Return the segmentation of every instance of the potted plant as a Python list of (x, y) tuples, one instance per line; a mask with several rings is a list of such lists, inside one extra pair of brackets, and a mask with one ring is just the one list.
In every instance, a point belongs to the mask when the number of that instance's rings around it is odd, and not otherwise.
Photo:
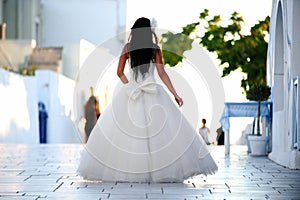
[(255, 121), (256, 117), (255, 116), (252, 124), (251, 125), (251, 133), (249, 130), (250, 128), (246, 127), (248, 128), (246, 129), (244, 134), (243, 135), (245, 141), (247, 146), (247, 153), (251, 153), (251, 149), (248, 138), (249, 135), (254, 135), (255, 124), (256, 120)]
[(260, 129), (260, 106), (262, 101), (267, 101), (271, 93), (271, 91), (270, 87), (264, 84), (253, 84), (246, 92), (246, 98), (249, 100), (257, 101), (258, 103), (257, 116), (256, 133), (256, 137), (255, 135), (251, 136), (248, 136), (249, 144), (250, 142), (251, 154), (254, 155), (266, 155), (266, 143), (267, 141), (266, 136), (261, 136)]

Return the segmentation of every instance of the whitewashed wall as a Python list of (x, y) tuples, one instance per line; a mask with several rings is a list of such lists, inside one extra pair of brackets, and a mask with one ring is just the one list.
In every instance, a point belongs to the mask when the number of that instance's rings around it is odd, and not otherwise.
[(74, 81), (62, 75), (46, 70), (37, 70), (36, 74), (38, 85), (38, 99), (44, 103), (46, 107), (48, 113), (47, 130), (47, 143), (76, 143), (80, 142), (80, 135), (77, 131), (76, 127), (72, 120), (73, 118), (73, 94), (75, 83)]
[[(268, 81), (272, 89), (273, 110), (272, 135), (272, 151), (269, 155), (270, 159), (282, 165), (292, 168), (300, 168), (300, 152), (295, 146), (293, 140), (293, 135), (297, 134), (296, 130), (291, 127), (297, 124), (298, 128), (300, 123), (295, 120), (296, 117), (292, 118), (290, 116), (295, 115), (300, 112), (300, 110), (296, 111), (295, 107), (292, 106), (293, 102), (293, 82), (291, 81), (300, 74), (300, 59), (299, 55), (300, 45), (300, 41), (299, 37), (300, 31), (300, 25), (298, 21), (300, 15), (299, 11), (300, 7), (300, 1), (296, 0), (273, 0), (272, 12), (270, 30), (270, 38), (268, 50)], [(298, 101), (293, 103), (299, 104), (299, 98)]]
[(47, 129), (47, 143), (76, 143), (80, 142), (80, 134), (78, 133), (72, 120), (72, 116), (74, 81), (63, 76), (47, 70), (38, 70), (35, 76), (23, 76), (0, 69), (0, 138), (0, 142), (5, 143), (22, 143), (35, 144), (39, 142), (38, 102), (41, 101), (45, 103), (48, 114)]
[(30, 144), (39, 143), (38, 126), (38, 102), (36, 86), (37, 84), (35, 77), (25, 77), (0, 69), (0, 136), (0, 142), (17, 143), (28, 143)]

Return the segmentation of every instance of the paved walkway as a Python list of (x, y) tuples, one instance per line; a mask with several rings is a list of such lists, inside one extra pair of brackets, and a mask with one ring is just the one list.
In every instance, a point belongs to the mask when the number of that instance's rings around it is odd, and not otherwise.
[(83, 147), (80, 145), (66, 144), (62, 145), (39, 145), (35, 146), (4, 144), (0, 144), (0, 200), (5, 199), (36, 199), (40, 200), (57, 199), (82, 199), (86, 200), (93, 199), (170, 199), (175, 200), (179, 199), (183, 200), (200, 199), (300, 199), (300, 170), (291, 170), (275, 164), (266, 157), (252, 157), (247, 155), (245, 146), (232, 146), (230, 157), (224, 157), (224, 147), (217, 147), (213, 149), (212, 154), (216, 161), (219, 167), (219, 171), (214, 175), (206, 176), (198, 176), (192, 179), (187, 180), (183, 183), (157, 183), (153, 184), (123, 183), (111, 183), (91, 182), (85, 181), (76, 175), (76, 170), (80, 151)]

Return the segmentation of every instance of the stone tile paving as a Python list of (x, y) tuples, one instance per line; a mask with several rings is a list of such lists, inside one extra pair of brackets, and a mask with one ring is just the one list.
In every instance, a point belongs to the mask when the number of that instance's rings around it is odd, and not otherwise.
[(174, 200), (219, 199), (300, 199), (300, 170), (291, 170), (278, 165), (271, 161), (266, 157), (254, 157), (247, 155), (245, 146), (231, 146), (231, 154), (228, 158), (224, 156), (224, 146), (212, 148), (212, 154), (216, 161), (219, 167), (219, 171), (215, 174), (206, 177), (201, 175), (187, 180), (183, 183), (130, 183), (90, 181), (82, 180), (76, 173), (80, 152), (84, 146), (79, 144), (33, 145), (0, 144), (0, 200), (5, 199), (23, 199), (37, 200), (60, 199), (84, 200), (95, 199), (168, 199)]

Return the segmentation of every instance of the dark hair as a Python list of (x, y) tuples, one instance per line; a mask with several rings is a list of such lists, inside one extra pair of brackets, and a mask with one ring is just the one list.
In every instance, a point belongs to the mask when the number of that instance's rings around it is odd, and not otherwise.
[[(154, 32), (152, 31), (151, 26), (150, 20), (146, 18), (142, 17), (142, 18), (137, 19), (131, 29), (131, 32), (129, 44), (129, 51), (131, 68), (132, 68), (134, 72), (134, 77), (136, 81), (137, 80), (137, 76), (139, 71), (142, 75), (144, 77), (147, 72), (148, 72), (150, 64), (150, 62), (154, 62), (155, 49), (157, 49), (158, 48), (157, 43), (157, 38)], [(153, 37), (154, 35), (155, 43), (153, 41)]]

